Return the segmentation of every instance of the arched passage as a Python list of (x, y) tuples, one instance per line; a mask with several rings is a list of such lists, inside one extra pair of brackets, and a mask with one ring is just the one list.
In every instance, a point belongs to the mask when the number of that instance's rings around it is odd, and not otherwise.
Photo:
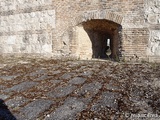
[[(104, 59), (107, 58), (118, 59), (119, 55), (119, 49), (120, 37), (119, 32), (121, 29), (121, 25), (118, 24), (111, 21), (105, 20), (100, 20), (96, 19), (94, 20), (90, 20), (82, 23), (82, 25), (84, 29), (87, 33), (89, 37), (92, 44), (92, 58), (100, 58)], [(107, 55), (107, 53), (110, 49), (111, 50), (111, 54)]]
[[(73, 37), (72, 38), (70, 47), (71, 53), (72, 55), (77, 57), (81, 59), (103, 58), (110, 58), (115, 59), (117, 60), (120, 54), (121, 54), (119, 48), (121, 48), (121, 41), (122, 37), (121, 36), (121, 32), (120, 32), (122, 27), (121, 25), (123, 18), (122, 16), (116, 14), (105, 10), (99, 11), (93, 10), (95, 11), (88, 11), (84, 13), (72, 20), (71, 24), (73, 33)], [(107, 55), (106, 52), (108, 52), (109, 48), (111, 49), (111, 54)]]

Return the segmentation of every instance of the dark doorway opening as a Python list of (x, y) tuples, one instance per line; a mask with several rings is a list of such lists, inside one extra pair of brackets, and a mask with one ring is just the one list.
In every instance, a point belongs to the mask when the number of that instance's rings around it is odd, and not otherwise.
[(118, 24), (111, 21), (105, 20), (90, 20), (86, 22), (83, 22), (82, 24), (83, 26), (85, 31), (86, 31), (92, 43), (92, 58), (107, 59), (119, 60), (120, 51), (119, 50), (121, 38), (121, 35), (119, 34), (121, 30), (121, 25)]

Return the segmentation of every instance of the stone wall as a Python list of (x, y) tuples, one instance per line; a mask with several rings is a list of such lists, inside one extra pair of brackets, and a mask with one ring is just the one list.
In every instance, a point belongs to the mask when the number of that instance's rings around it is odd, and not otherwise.
[[(52, 52), (52, 31), (55, 27), (55, 10), (50, 8), (52, 8), (52, 0), (46, 0), (48, 1), (40, 0), (36, 1), (28, 0), (1, 0), (0, 3), (0, 11), (1, 16), (0, 21), (0, 53), (32, 53), (47, 54), (51, 54)], [(46, 8), (49, 4), (51, 7)]]
[[(42, 54), (57, 56), (74, 56), (78, 49), (83, 49), (83, 46), (86, 46), (79, 54), (83, 58), (87, 57), (82, 55), (86, 50), (88, 55), (90, 55), (91, 48), (87, 47), (91, 46), (86, 35), (82, 29), (84, 28), (77, 27), (82, 25), (82, 23), (88, 21), (92, 19), (105, 19), (114, 22), (122, 27), (120, 42), (122, 57), (127, 60), (139, 60), (160, 61), (160, 31), (159, 33), (160, 25), (160, 0), (105, 0), (0, 0), (0, 16), (1, 14), (0, 23), (0, 54), (9, 53), (19, 54), (23, 53), (36, 54)], [(82, 44), (78, 41), (81, 39), (78, 31), (81, 31), (83, 37), (85, 37)], [(85, 45), (85, 38), (87, 41)]]
[(159, 58), (160, 60), (160, 0), (156, 0), (150, 1), (151, 0), (146, 0), (145, 7), (145, 19), (147, 24), (148, 22), (148, 27), (150, 36), (148, 40), (147, 53), (147, 54), (149, 61), (160, 61)]

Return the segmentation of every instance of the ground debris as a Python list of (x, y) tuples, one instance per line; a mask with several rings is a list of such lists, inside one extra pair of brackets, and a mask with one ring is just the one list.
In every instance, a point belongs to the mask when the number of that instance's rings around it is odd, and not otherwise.
[[(160, 115), (160, 69), (160, 64), (156, 63), (141, 63), (137, 64), (129, 63), (117, 63), (109, 61), (83, 61), (69, 60), (37, 59), (12, 58), (6, 59), (1, 60), (0, 73), (0, 97), (4, 100), (8, 107), (18, 120), (21, 119), (40, 119), (49, 120), (56, 119), (63, 120), (67, 119), (88, 120), (124, 120), (130, 117), (134, 117), (134, 115), (147, 113), (155, 115)], [(40, 105), (41, 102), (44, 105)]]

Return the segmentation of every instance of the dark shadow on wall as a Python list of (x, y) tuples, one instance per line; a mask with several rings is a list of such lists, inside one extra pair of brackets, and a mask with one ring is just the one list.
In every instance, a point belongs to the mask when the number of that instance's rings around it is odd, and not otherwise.
[(83, 23), (82, 24), (84, 29), (87, 33), (91, 41), (92, 45), (92, 58), (105, 59), (110, 59), (114, 60), (119, 61), (119, 56), (121, 51), (119, 50), (120, 44), (120, 37), (119, 32), (121, 29), (121, 25), (118, 24), (111, 21), (105, 20), (90, 20)]
[(8, 107), (1, 98), (0, 100), (0, 120), (17, 120), (12, 114), (8, 108)]
[(92, 45), (92, 58), (96, 58), (103, 59), (109, 58), (109, 56), (105, 53), (110, 49), (110, 45), (107, 45), (107, 39), (110, 39), (110, 35), (104, 33), (96, 30), (86, 30), (87, 33), (91, 41)]

